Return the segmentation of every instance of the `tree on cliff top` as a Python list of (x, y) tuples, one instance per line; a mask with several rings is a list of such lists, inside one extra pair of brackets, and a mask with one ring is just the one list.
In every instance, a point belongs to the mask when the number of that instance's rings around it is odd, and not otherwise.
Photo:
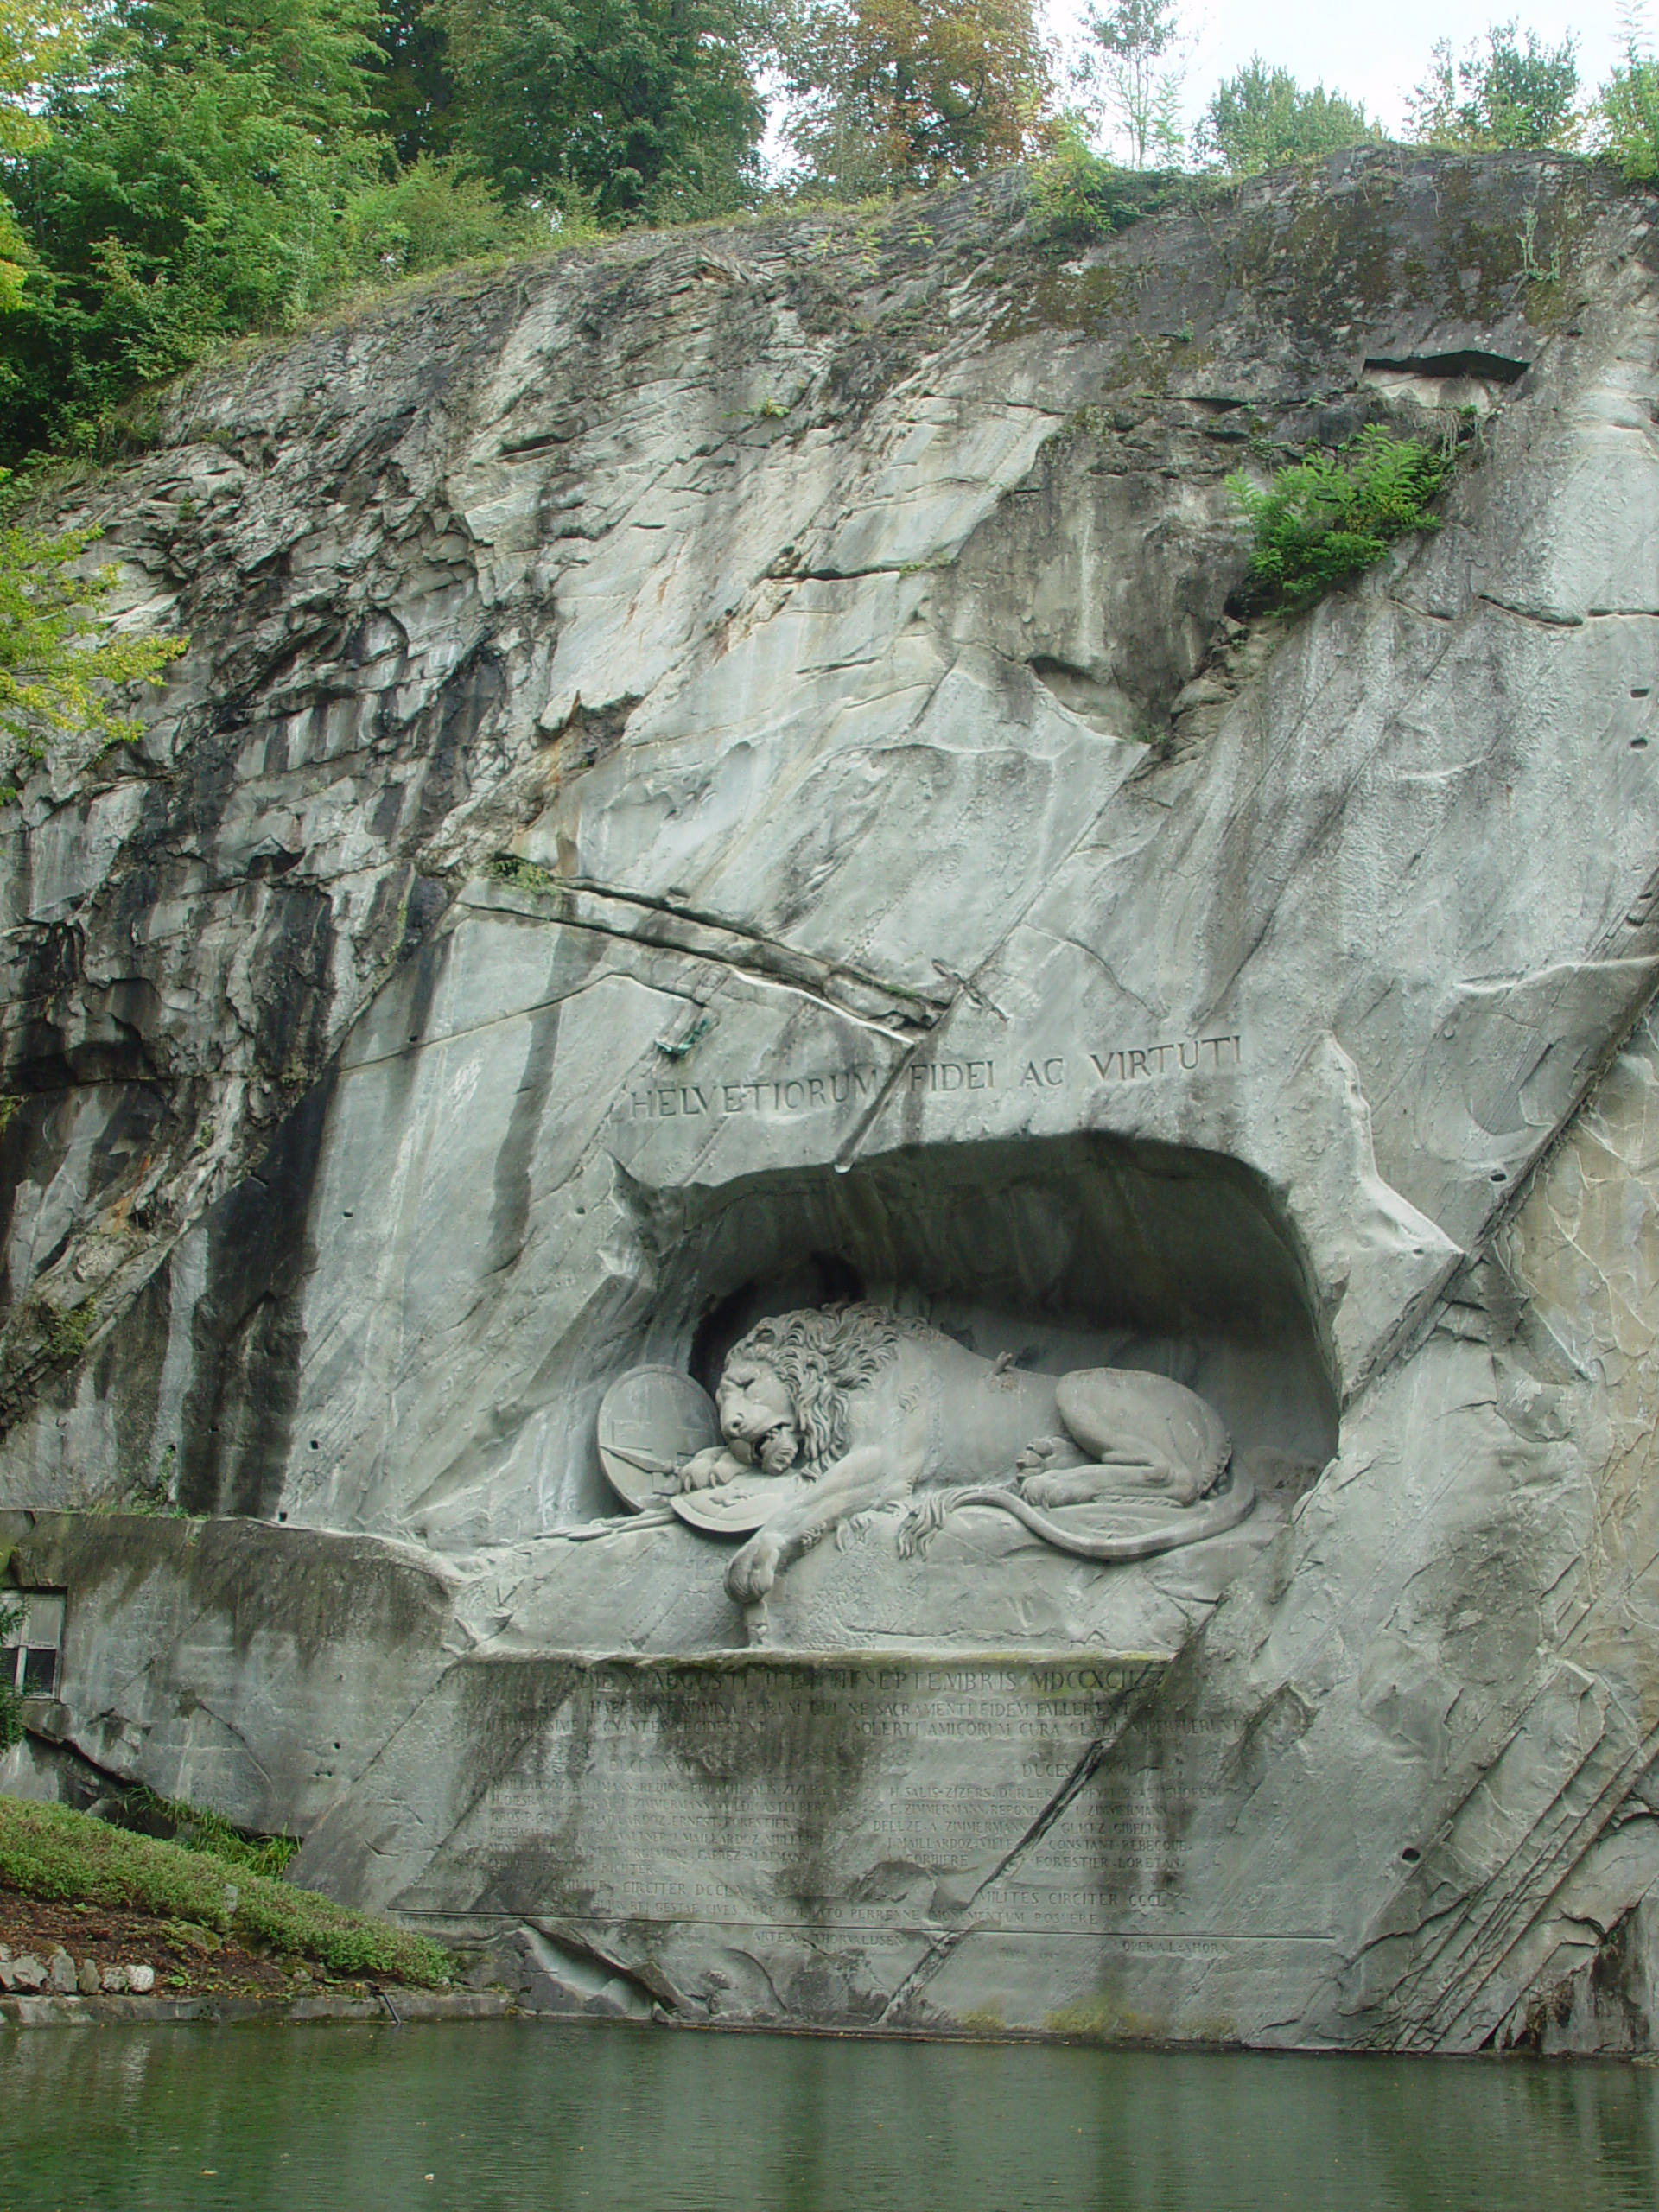
[(753, 73), (766, 38), (748, 0), (521, 0), (509, 10), (494, 0), (443, 0), (435, 12), (448, 38), (448, 60), (461, 100), (455, 138), (504, 196), (574, 194), (606, 221), (726, 213), (753, 195), (760, 183), (759, 143), (764, 119)]
[(1179, 95), (1186, 71), (1178, 0), (1116, 0), (1108, 10), (1091, 10), (1088, 18), (1089, 41), (1073, 71), (1075, 85), (1087, 108), (1126, 151), (1129, 167), (1173, 166), (1179, 160), (1184, 142), (1179, 122)]
[(1631, 181), (1647, 180), (1659, 175), (1659, 62), (1643, 38), (1639, 19), (1633, 19), (1628, 27), (1625, 55), (1599, 91), (1596, 108), (1596, 121), (1602, 148)]
[(442, 157), (452, 151), (456, 120), (457, 92), (448, 60), (447, 35), (430, 0), (383, 0), (377, 35), (378, 54), (371, 64), (375, 111), (387, 130), (398, 162), (412, 166), (423, 156)]
[[(52, 10), (37, 0), (0, 0), (0, 163), (9, 168), (16, 158), (44, 145), (48, 130), (37, 112), (41, 86), (49, 75), (65, 67), (79, 45), (84, 28), (84, 12), (73, 4)], [(8, 194), (0, 190), (0, 312), (15, 305), (21, 295), (29, 250)]]
[(1461, 58), (1454, 59), (1451, 41), (1442, 38), (1433, 48), (1430, 71), (1408, 101), (1411, 137), (1421, 143), (1477, 149), (1572, 148), (1582, 135), (1583, 119), (1573, 108), (1579, 89), (1576, 35), (1570, 34), (1558, 47), (1544, 45), (1532, 29), (1526, 30), (1524, 49), (1517, 41), (1516, 22), (1513, 20), (1489, 26), (1484, 44), (1473, 41)]
[(344, 206), (384, 158), (370, 129), (370, 83), (362, 67), (377, 17), (372, 0), (119, 0), (98, 24), (80, 67), (61, 72), (46, 86), (44, 142), (12, 165), (10, 189), (33, 260), (18, 305), (4, 321), (0, 391), (10, 417), (4, 445), (12, 454), (48, 444), (97, 447), (115, 404), (135, 385), (185, 366), (216, 336), (290, 323), (317, 303), (340, 275)]
[(1233, 77), (1223, 81), (1211, 99), (1195, 133), (1194, 149), (1208, 166), (1235, 175), (1253, 174), (1283, 162), (1319, 156), (1357, 143), (1381, 142), (1381, 127), (1367, 118), (1363, 104), (1352, 103), (1320, 85), (1305, 92), (1288, 71), (1268, 67), (1258, 54)]
[(785, 135), (806, 168), (805, 184), (848, 194), (899, 186), (921, 187), (963, 180), (1034, 151), (1051, 89), (1050, 63), (1028, 0), (820, 0), (797, 13), (786, 41), (785, 81), (793, 106)]

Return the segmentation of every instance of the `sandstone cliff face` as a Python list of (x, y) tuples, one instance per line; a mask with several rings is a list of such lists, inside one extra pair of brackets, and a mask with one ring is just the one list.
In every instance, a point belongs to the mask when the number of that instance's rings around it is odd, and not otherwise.
[[(1010, 2023), (1298, 2041), (1647, 2043), (1658, 1681), (1652, 1637), (1650, 995), (1659, 972), (1659, 795), (1650, 762), (1659, 501), (1653, 205), (1573, 163), (1363, 154), (1147, 219), (1086, 251), (1042, 245), (1011, 181), (895, 213), (648, 238), (422, 295), (201, 375), (168, 404), (160, 448), (84, 498), (124, 565), (133, 621), (177, 621), (194, 640), (140, 746), (29, 790), (9, 823), (3, 1502), (38, 1509), (163, 1491), (188, 1509), (423, 1545), (454, 1617), (343, 1757), (285, 1800), (363, 1842), (401, 1789), (389, 1744), (459, 1654), (719, 1652), (753, 1634), (689, 1530), (616, 1528), (593, 1440), (604, 1388), (640, 1360), (709, 1366), (754, 1314), (855, 1291), (911, 1305), (990, 1352), (1162, 1367), (1221, 1408), (1264, 1502), (1237, 1535), (1172, 1563), (1065, 1574), (1000, 1527), (902, 1573), (861, 1537), (802, 1561), (772, 1606), (771, 1638), (792, 1649), (1088, 1649), (1173, 1662), (1090, 1777), (1146, 1845), (1103, 1953), (975, 1923), (784, 2013), (961, 2022), (995, 1988)], [(1247, 552), (1223, 479), (1253, 452), (1338, 440), (1373, 418), (1432, 433), (1475, 409), (1480, 426), (1437, 532), (1296, 622), (1234, 618)], [(135, 1693), (104, 1672), (61, 1727), (91, 1757), (175, 1787), (213, 1724), (183, 1677)], [(1083, 1797), (1021, 1845), (1032, 1882), (1075, 1885)], [(380, 1901), (470, 1911), (431, 1872), (436, 1809)], [(250, 1818), (271, 1821), (270, 1758), (218, 1742), (216, 1773)], [(648, 1977), (667, 1954), (610, 1929), (605, 1956)], [(270, 1680), (219, 1682), (269, 1719)], [(318, 1845), (327, 1878), (351, 1889), (350, 1849)], [(406, 1737), (434, 1758), (444, 1704)]]

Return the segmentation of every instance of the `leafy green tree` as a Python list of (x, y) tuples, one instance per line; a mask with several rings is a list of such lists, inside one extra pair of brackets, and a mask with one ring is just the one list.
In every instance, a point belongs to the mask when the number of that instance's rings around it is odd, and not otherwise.
[(1381, 141), (1380, 126), (1368, 119), (1363, 106), (1319, 86), (1304, 91), (1287, 70), (1267, 67), (1258, 54), (1235, 76), (1222, 82), (1211, 98), (1194, 135), (1195, 150), (1208, 166), (1235, 175), (1251, 175), (1283, 162), (1319, 156), (1358, 143)]
[(806, 169), (806, 186), (849, 194), (899, 186), (925, 186), (960, 179), (1018, 160), (1036, 148), (1051, 88), (1052, 67), (1029, 0), (821, 0), (797, 17), (784, 72), (793, 106), (785, 133)]
[(1153, 163), (1168, 166), (1179, 161), (1184, 143), (1179, 121), (1179, 97), (1185, 73), (1178, 0), (1116, 0), (1108, 11), (1091, 10), (1087, 19), (1089, 40), (1075, 72), (1077, 89), (1117, 142), (1126, 148), (1129, 166), (1140, 168)]
[(456, 89), (448, 62), (447, 35), (429, 0), (385, 0), (378, 31), (378, 59), (372, 66), (374, 109), (384, 123), (398, 162), (409, 167), (425, 156), (440, 158), (451, 152), (454, 137)]
[(134, 385), (186, 365), (216, 336), (287, 325), (316, 304), (340, 275), (346, 203), (381, 168), (385, 150), (372, 132), (365, 60), (372, 55), (373, 0), (118, 0), (92, 36), (85, 68), (49, 86), (46, 142), (14, 165), (11, 194), (34, 261), (17, 307), (0, 327), (0, 446), (15, 454), (37, 446), (97, 447), (118, 402)]
[(724, 212), (752, 197), (760, 181), (759, 143), (764, 119), (753, 73), (765, 40), (746, 0), (439, 0), (436, 16), (448, 40), (448, 61), (461, 99), (455, 139), (505, 197), (574, 195), (610, 222)]
[(145, 680), (160, 683), (165, 665), (185, 652), (188, 641), (178, 637), (135, 638), (113, 634), (98, 609), (114, 587), (112, 570), (85, 571), (84, 556), (98, 534), (91, 529), (49, 535), (15, 523), (0, 526), (0, 804), (16, 797), (15, 778), (30, 764), (46, 757), (56, 740), (86, 731), (112, 743), (134, 734), (135, 726), (111, 696), (111, 688)]
[[(0, 164), (8, 168), (18, 158), (46, 143), (47, 128), (35, 111), (38, 87), (51, 71), (64, 67), (79, 45), (84, 29), (84, 11), (73, 5), (54, 10), (36, 0), (0, 0)], [(16, 305), (21, 295), (28, 251), (8, 194), (0, 190), (0, 311)]]
[(1479, 149), (1571, 148), (1582, 135), (1583, 119), (1574, 109), (1579, 88), (1576, 35), (1570, 34), (1558, 47), (1547, 46), (1530, 28), (1518, 44), (1516, 21), (1490, 25), (1484, 47), (1478, 39), (1456, 60), (1449, 39), (1435, 43), (1430, 71), (1408, 101), (1410, 136), (1419, 142)]
[(1602, 150), (1618, 163), (1629, 180), (1643, 181), (1659, 175), (1659, 64), (1646, 41), (1643, 10), (1630, 6), (1620, 17), (1625, 41), (1623, 62), (1616, 65), (1609, 79), (1600, 87), (1593, 111), (1596, 133)]

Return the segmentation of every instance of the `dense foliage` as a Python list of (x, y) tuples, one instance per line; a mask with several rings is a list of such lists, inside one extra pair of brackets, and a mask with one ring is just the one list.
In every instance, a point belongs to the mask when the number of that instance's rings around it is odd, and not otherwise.
[(431, 1986), (448, 1978), (451, 1961), (427, 1939), (199, 1850), (123, 1830), (63, 1806), (0, 1797), (0, 1883), (26, 1897), (149, 1912), (263, 1942), (279, 1952), (315, 1959), (334, 1974), (372, 1974), (414, 1986)]
[(17, 446), (94, 447), (121, 397), (135, 385), (186, 365), (215, 337), (295, 321), (324, 296), (340, 272), (348, 201), (375, 176), (365, 60), (374, 18), (365, 0), (122, 0), (101, 19), (79, 64), (49, 86), (45, 141), (14, 166), (10, 194), (33, 255), (22, 299), (5, 323), (3, 402)]
[(1484, 42), (1473, 41), (1462, 56), (1455, 59), (1450, 40), (1436, 42), (1429, 72), (1409, 100), (1413, 135), (1422, 142), (1481, 150), (1572, 147), (1582, 134), (1583, 124), (1574, 109), (1580, 86), (1573, 35), (1554, 48), (1546, 45), (1529, 29), (1521, 44), (1514, 20), (1490, 26)]
[(1382, 558), (1390, 543), (1407, 534), (1440, 527), (1429, 507), (1446, 481), (1455, 459), (1451, 448), (1396, 437), (1381, 425), (1370, 425), (1337, 454), (1319, 453), (1277, 472), (1265, 488), (1240, 471), (1228, 479), (1229, 489), (1253, 527), (1254, 542), (1247, 596), (1258, 605), (1301, 609)]
[(1622, 63), (1616, 66), (1608, 84), (1603, 87), (1598, 105), (1598, 119), (1604, 149), (1631, 181), (1647, 181), (1659, 175), (1659, 61), (1643, 48), (1632, 29)]
[(453, 150), (457, 92), (448, 60), (448, 37), (434, 0), (385, 0), (377, 35), (377, 52), (370, 60), (376, 117), (388, 134), (395, 158), (400, 165), (411, 165), (425, 156), (442, 157)]
[(504, 198), (567, 194), (607, 222), (727, 213), (752, 196), (760, 182), (758, 148), (764, 119), (753, 73), (764, 42), (742, 0), (518, 0), (509, 9), (493, 0), (442, 0), (436, 14), (448, 38), (448, 63), (459, 93), (454, 137)]
[(1258, 54), (1232, 78), (1224, 80), (1212, 96), (1195, 133), (1195, 151), (1211, 168), (1233, 175), (1250, 175), (1287, 162), (1318, 157), (1354, 144), (1381, 141), (1381, 128), (1367, 119), (1363, 107), (1319, 85), (1310, 91), (1301, 89), (1290, 72), (1265, 65)]
[[(37, 86), (53, 68), (64, 66), (77, 47), (81, 18), (72, 6), (47, 17), (41, 13), (38, 0), (0, 0), (0, 175), (8, 174), (17, 158), (42, 147), (49, 138), (47, 128), (35, 111)], [(0, 188), (0, 312), (13, 307), (20, 296), (29, 250), (8, 194)]]
[(919, 187), (959, 180), (1019, 159), (1034, 148), (1052, 88), (1050, 62), (1029, 0), (810, 0), (785, 23), (785, 79), (791, 103), (785, 130), (788, 142), (814, 188), (851, 196), (896, 186)]

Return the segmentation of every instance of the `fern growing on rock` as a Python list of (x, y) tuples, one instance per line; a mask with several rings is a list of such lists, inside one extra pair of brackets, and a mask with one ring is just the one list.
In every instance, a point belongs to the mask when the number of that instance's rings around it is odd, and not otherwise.
[(1456, 447), (1398, 436), (1373, 423), (1334, 454), (1318, 454), (1277, 472), (1266, 487), (1238, 471), (1228, 479), (1228, 488), (1253, 527), (1255, 543), (1244, 596), (1252, 605), (1295, 611), (1312, 606), (1332, 589), (1373, 565), (1400, 537), (1440, 527), (1429, 506), (1445, 486), (1454, 464)]

